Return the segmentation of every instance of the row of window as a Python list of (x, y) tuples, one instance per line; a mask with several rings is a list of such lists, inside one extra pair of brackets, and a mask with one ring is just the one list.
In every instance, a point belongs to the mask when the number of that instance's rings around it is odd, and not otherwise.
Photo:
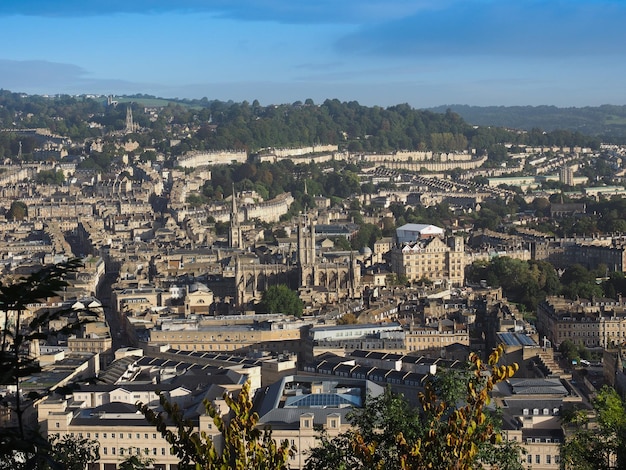
[[(550, 409), (546, 408), (542, 409), (543, 415), (550, 415)], [(532, 414), (535, 415), (540, 415), (540, 409), (536, 408), (532, 410)], [(523, 409), (523, 415), (526, 416), (530, 415), (530, 409)], [(557, 415), (559, 414), (559, 408), (553, 408), (552, 410), (552, 414)]]
[[(97, 432), (93, 433), (93, 439), (100, 439), (101, 436), (103, 440), (109, 438), (114, 439), (116, 438), (121, 439), (125, 439), (125, 434), (127, 437), (127, 439), (133, 439), (133, 433), (128, 433), (126, 434), (122, 432), (118, 433), (112, 432), (113, 433), (101, 432), (103, 433)], [(92, 433), (90, 432), (84, 433), (80, 432), (76, 434), (81, 438), (85, 437), (88, 439), (92, 439)], [(150, 433), (143, 433), (143, 439), (145, 440), (149, 439)], [(135, 439), (141, 439), (142, 433), (135, 433)], [(157, 433), (151, 433), (152, 439), (157, 439)], [(71, 431), (70, 436), (74, 438), (75, 433)], [(56, 427), (59, 427), (59, 423), (56, 423)], [(160, 435), (158, 439), (161, 439)]]
[(454, 342), (466, 340), (469, 338), (466, 336), (461, 336), (455, 335), (453, 336), (447, 336), (429, 337), (407, 338), (408, 342), (412, 343), (415, 342), (429, 342), (427, 343), (436, 342)]
[[(115, 447), (102, 447), (101, 451), (103, 455), (118, 455), (122, 456), (127, 455), (149, 455), (156, 456), (159, 454), (158, 449), (160, 448), (152, 448), (151, 454), (149, 448), (144, 448), (143, 451), (138, 447), (135, 448), (131, 447), (126, 448), (122, 447), (117, 448)], [(160, 449), (160, 455), (165, 457), (166, 453), (166, 449), (162, 447)]]
[[(554, 461), (555, 465), (560, 463), (560, 456), (558, 455), (546, 455), (544, 460), (545, 460), (544, 464), (552, 464)], [(534, 459), (534, 464), (541, 464), (541, 456), (540, 454), (536, 454), (533, 460), (533, 455), (528, 453), (527, 458), (527, 462), (528, 464), (532, 464)]]

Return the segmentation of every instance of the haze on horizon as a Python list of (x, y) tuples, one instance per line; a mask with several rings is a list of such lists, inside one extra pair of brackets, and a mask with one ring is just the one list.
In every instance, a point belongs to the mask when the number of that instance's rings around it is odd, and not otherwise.
[(81, 0), (4, 0), (0, 5), (0, 36), (6, 46), (0, 54), (0, 88), (32, 94), (125, 94), (144, 93), (163, 97), (200, 98), (241, 101), (258, 99), (262, 104), (287, 103), (312, 98), (317, 104), (328, 98), (384, 106), (406, 102), (417, 109), (447, 104), (492, 105), (554, 105), (562, 107), (626, 103), (626, 28), (626, 3), (622, 0), (321, 0), (312, 3), (299, 0)]

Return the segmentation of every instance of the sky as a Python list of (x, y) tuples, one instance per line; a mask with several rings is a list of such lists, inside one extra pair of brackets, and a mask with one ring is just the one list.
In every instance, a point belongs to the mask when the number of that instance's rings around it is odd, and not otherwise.
[(626, 104), (626, 0), (0, 0), (0, 89), (31, 94), (146, 94), (169, 98), (202, 98), (280, 104), (311, 99), (318, 104), (329, 98), (385, 107), (403, 103), (419, 108), (458, 104), (485, 106), (542, 105), (573, 107)]

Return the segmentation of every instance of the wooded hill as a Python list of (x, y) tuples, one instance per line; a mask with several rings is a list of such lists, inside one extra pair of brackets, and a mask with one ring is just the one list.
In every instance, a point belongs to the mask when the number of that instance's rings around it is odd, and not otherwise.
[[(444, 152), (474, 149), (496, 155), (503, 150), (502, 144), (541, 146), (580, 146), (598, 148), (600, 140), (594, 137), (588, 137), (577, 131), (554, 130), (546, 133), (535, 127), (531, 132), (520, 132), (491, 127), (476, 127), (469, 124), (458, 114), (449, 110), (442, 113), (415, 109), (404, 103), (386, 108), (362, 106), (357, 102), (341, 102), (335, 98), (316, 105), (312, 100), (280, 105), (261, 106), (256, 99), (252, 104), (245, 101), (241, 103), (201, 100), (171, 100), (151, 114), (155, 98), (144, 95), (121, 97), (118, 106), (107, 106), (104, 97), (94, 98), (85, 96), (75, 97), (66, 95), (49, 97), (23, 95), (0, 90), (0, 127), (5, 129), (26, 128), (48, 128), (54, 133), (77, 140), (101, 136), (124, 129), (127, 107), (131, 106), (135, 123), (140, 127), (131, 137), (143, 147), (155, 146), (161, 151), (174, 155), (193, 150), (243, 149), (251, 153), (267, 147), (293, 147), (335, 144), (342, 150), (354, 152), (390, 152), (398, 150), (428, 150)], [(0, 157), (16, 156), (17, 139), (5, 136), (0, 145)], [(168, 142), (172, 137), (182, 137), (180, 145), (170, 148)], [(21, 138), (22, 153), (27, 153), (28, 142)], [(152, 105), (143, 105), (147, 98)]]
[(587, 135), (600, 137), (604, 141), (620, 143), (626, 142), (626, 106), (606, 105), (595, 107), (577, 107), (560, 108), (553, 106), (495, 106), (483, 107), (463, 105), (450, 105), (428, 109), (433, 112), (444, 112), (449, 109), (458, 114), (470, 124), (482, 126), (493, 126), (528, 130), (539, 128), (548, 131), (553, 131), (558, 129), (581, 133)]

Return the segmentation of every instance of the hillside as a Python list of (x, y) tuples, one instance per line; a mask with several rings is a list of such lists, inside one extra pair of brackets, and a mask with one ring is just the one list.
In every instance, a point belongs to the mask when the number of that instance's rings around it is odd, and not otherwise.
[(498, 106), (483, 107), (463, 105), (450, 105), (428, 109), (431, 111), (441, 113), (449, 109), (458, 114), (467, 122), (473, 125), (492, 126), (529, 130), (533, 128), (539, 128), (546, 131), (561, 129), (572, 131), (577, 131), (583, 134), (601, 137), (606, 140), (626, 142), (626, 106), (604, 105), (598, 107), (566, 108), (560, 108), (553, 106), (514, 106), (510, 107)]

